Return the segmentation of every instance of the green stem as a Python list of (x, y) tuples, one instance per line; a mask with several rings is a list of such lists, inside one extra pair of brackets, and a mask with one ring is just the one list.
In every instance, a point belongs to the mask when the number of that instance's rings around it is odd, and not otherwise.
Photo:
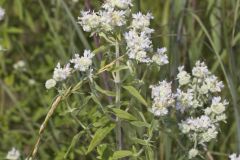
[[(116, 102), (116, 108), (119, 108), (120, 110), (120, 103), (121, 91), (121, 87), (120, 85), (121, 81), (120, 77), (120, 73), (118, 70), (116, 73), (115, 79), (116, 95), (115, 104)], [(117, 137), (116, 135), (118, 148), (120, 151), (122, 148), (122, 139), (121, 124), (121, 120), (118, 118), (116, 118), (117, 124)], [(116, 68), (119, 68), (120, 64), (119, 59), (120, 56), (119, 45), (118, 41), (116, 41), (115, 46), (116, 61)]]

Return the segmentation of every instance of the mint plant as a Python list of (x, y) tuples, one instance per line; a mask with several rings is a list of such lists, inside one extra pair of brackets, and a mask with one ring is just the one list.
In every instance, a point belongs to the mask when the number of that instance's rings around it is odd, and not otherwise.
[[(67, 63), (63, 65), (58, 62), (53, 72), (53, 76), (44, 84), (48, 90), (54, 89), (59, 93), (52, 105), (39, 131), (39, 136), (30, 158), (35, 158), (47, 123), (58, 107), (61, 103), (65, 105), (68, 110), (68, 112), (81, 128), (79, 133), (73, 133), (73, 139), (68, 151), (65, 155), (66, 160), (69, 157), (70, 153), (80, 139), (84, 136), (89, 145), (87, 146), (82, 146), (82, 150), (77, 153), (83, 156), (87, 155), (92, 158), (103, 159), (119, 159), (127, 157), (131, 159), (145, 159), (149, 160), (158, 159), (158, 151), (155, 149), (162, 134), (168, 134), (176, 144), (176, 154), (174, 157), (180, 159), (205, 159), (205, 156), (209, 156), (208, 147), (208, 142), (216, 140), (220, 127), (220, 122), (226, 122), (226, 117), (225, 112), (228, 102), (221, 97), (220, 93), (223, 87), (223, 83), (215, 76), (210, 72), (204, 62), (197, 61), (195, 66), (192, 70), (191, 74), (184, 70), (183, 66), (179, 66), (179, 73), (173, 81), (177, 81), (177, 87), (174, 88), (171, 81), (167, 80), (160, 81), (150, 85), (145, 82), (146, 77), (151, 70), (157, 70), (161, 75), (160, 68), (169, 63), (165, 47), (161, 48), (155, 47), (152, 42), (152, 35), (154, 31), (150, 26), (150, 22), (153, 17), (151, 13), (144, 14), (140, 12), (136, 13), (132, 13), (132, 9), (133, 5), (131, 0), (108, 0), (104, 2), (99, 11), (82, 11), (78, 21), (84, 31), (90, 33), (90, 36), (99, 36), (102, 46), (92, 51), (86, 49), (80, 54), (75, 54), (74, 57), (70, 57)], [(99, 82), (99, 78), (102, 72), (108, 72), (109, 76), (105, 79), (110, 85), (110, 90), (102, 88)], [(77, 101), (79, 107), (71, 108), (69, 100), (76, 100), (77, 95), (81, 101)], [(96, 62), (96, 54), (103, 54), (103, 58), (98, 66)], [(143, 64), (146, 68), (143, 75), (139, 74), (138, 67)], [(86, 109), (86, 107), (96, 106), (95, 112), (90, 112), (91, 108)], [(90, 111), (81, 118), (81, 110)], [(106, 97), (110, 97), (116, 101), (105, 101)]]

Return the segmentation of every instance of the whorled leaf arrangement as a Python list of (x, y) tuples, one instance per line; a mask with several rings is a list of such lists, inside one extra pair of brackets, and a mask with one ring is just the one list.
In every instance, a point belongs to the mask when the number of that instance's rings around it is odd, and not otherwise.
[[(182, 135), (189, 139), (190, 145), (186, 146), (189, 160), (195, 157), (202, 157), (207, 150), (207, 144), (212, 140), (216, 139), (219, 129), (220, 122), (226, 122), (225, 110), (228, 103), (220, 97), (219, 93), (223, 87), (223, 83), (218, 80), (208, 69), (204, 62), (197, 61), (191, 75), (185, 71), (183, 66), (179, 68), (179, 72), (177, 76), (178, 86), (176, 90), (172, 90), (172, 83), (165, 80), (155, 85), (148, 86), (152, 91), (151, 97), (143, 98), (139, 92), (135, 87), (127, 85), (123, 85), (120, 72), (124, 69), (134, 70), (132, 63), (137, 64), (135, 67), (141, 63), (150, 66), (158, 67), (169, 63), (166, 53), (167, 49), (163, 48), (154, 49), (151, 38), (151, 34), (155, 31), (150, 28), (150, 22), (153, 17), (150, 13), (145, 14), (139, 13), (131, 13), (132, 4), (131, 0), (107, 0), (98, 12), (92, 11), (82, 11), (78, 21), (84, 31), (89, 32), (93, 35), (98, 35), (105, 45), (93, 51), (85, 50), (82, 56), (77, 54), (62, 68), (59, 62), (53, 72), (53, 77), (46, 81), (45, 85), (48, 90), (54, 87), (59, 91), (60, 96), (57, 100), (63, 100), (80, 88), (86, 82), (90, 82), (91, 89), (97, 87), (94, 81), (101, 72), (114, 68), (112, 73), (115, 86), (115, 92), (96, 89), (102, 94), (115, 97), (115, 104), (108, 104), (113, 107), (106, 107), (101, 104), (95, 91), (91, 90), (91, 96), (94, 102), (97, 103), (101, 110), (112, 122), (96, 131), (89, 146), (87, 153), (91, 152), (97, 145), (100, 160), (102, 156), (102, 152), (107, 146), (100, 145), (102, 140), (116, 127), (116, 141), (117, 147), (108, 158), (114, 159), (132, 156), (138, 158), (142, 153), (146, 154), (147, 159), (152, 159), (153, 155), (153, 132), (161, 132), (161, 128), (166, 128), (171, 131), (172, 129), (170, 125), (164, 126), (166, 121), (174, 116), (176, 120), (173, 126), (177, 126)], [(149, 106), (145, 99), (152, 99), (152, 107), (148, 109), (151, 118), (146, 119), (140, 109), (141, 121), (127, 110), (123, 110), (121, 101), (122, 89), (123, 88), (136, 98), (139, 102), (147, 106)], [(134, 126), (147, 128), (147, 138), (141, 139), (137, 137), (132, 137), (133, 141), (143, 147), (138, 150), (124, 147), (122, 134), (123, 130), (121, 120), (125, 120)], [(93, 61), (95, 54), (108, 50), (109, 58), (112, 62), (102, 68), (98, 69), (93, 65)], [(57, 106), (53, 105), (40, 130), (40, 137), (32, 153), (32, 157), (35, 157), (43, 131), (47, 123)], [(69, 79), (81, 75), (80, 81), (75, 87)], [(154, 121), (158, 121), (159, 125), (154, 125)]]

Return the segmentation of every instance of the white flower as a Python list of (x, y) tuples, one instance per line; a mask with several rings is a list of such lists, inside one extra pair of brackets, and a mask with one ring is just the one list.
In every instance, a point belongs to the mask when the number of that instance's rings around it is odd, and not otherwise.
[(191, 78), (190, 74), (189, 74), (184, 70), (184, 66), (180, 66), (182, 67), (178, 67), (179, 74), (178, 72), (177, 77), (177, 78), (180, 86), (188, 84), (190, 82)]
[(74, 64), (74, 69), (81, 71), (87, 71), (89, 69), (92, 64), (92, 58), (94, 55), (90, 50), (86, 50), (85, 49), (84, 54), (81, 58), (79, 54), (75, 54), (75, 58), (71, 60), (69, 61)]
[(4, 9), (0, 7), (0, 21), (3, 20), (5, 14), (5, 10)]
[(153, 55), (152, 60), (154, 62), (159, 65), (164, 65), (169, 63), (167, 55), (164, 53), (168, 50), (165, 48), (166, 47), (157, 49), (157, 53)]
[(165, 108), (152, 107), (151, 112), (156, 116), (164, 116), (168, 114), (168, 110)]
[(165, 82), (167, 81), (165, 81), (159, 82), (159, 85), (149, 87), (152, 88), (152, 93), (151, 95), (153, 99), (153, 103), (152, 110), (155, 115), (166, 115), (168, 113), (167, 108), (168, 107), (172, 106), (174, 104), (175, 100), (174, 101), (174, 96), (171, 89), (171, 83)]
[(193, 90), (188, 89), (186, 93), (179, 89), (177, 89), (176, 97), (177, 99), (177, 104), (176, 109), (182, 111), (182, 112), (186, 109), (192, 106), (193, 104), (193, 97), (194, 99), (193, 95), (194, 97), (193, 92)]
[(81, 17), (78, 17), (79, 22), (78, 23), (82, 26), (84, 31), (89, 32), (94, 31), (98, 29), (101, 23), (101, 17), (97, 15), (93, 10), (93, 12), (87, 11), (82, 11), (81, 13)]
[(126, 21), (125, 16), (126, 12), (124, 11), (119, 11), (111, 10), (106, 13), (109, 14), (107, 17), (110, 17), (111, 25), (113, 26), (117, 26), (119, 27), (125, 25)]
[(202, 141), (202, 143), (206, 142), (210, 142), (209, 141), (216, 138), (218, 133), (216, 130), (216, 128), (217, 127), (213, 126), (206, 131), (208, 132), (204, 132), (202, 135), (201, 143)]
[(37, 82), (33, 79), (30, 79), (29, 78), (28, 83), (30, 86), (34, 86), (36, 83)]
[(14, 148), (12, 148), (8, 153), (6, 157), (7, 160), (19, 160), (20, 156), (20, 154), (19, 150), (18, 150)]
[(179, 124), (179, 125), (181, 132), (185, 134), (190, 132), (191, 129), (189, 125), (185, 123), (183, 123)]
[(235, 153), (233, 154), (232, 154), (229, 156), (230, 160), (240, 160), (240, 154), (238, 157), (236, 153)]
[(189, 151), (188, 156), (188, 158), (191, 159), (195, 157), (199, 154), (199, 151), (197, 149), (193, 148)]
[[(182, 121), (182, 124), (189, 125), (190, 129), (190, 130), (195, 131), (200, 131), (205, 130), (211, 127), (212, 127), (213, 123), (212, 125), (211, 119), (207, 116), (203, 115), (200, 117), (196, 118), (192, 118), (192, 117), (187, 119), (186, 121)], [(181, 127), (181, 124), (180, 125)]]
[(132, 0), (106, 0), (105, 4), (103, 6), (104, 9), (114, 8), (116, 7), (122, 9), (126, 9), (132, 6)]
[(126, 24), (126, 12), (121, 10), (119, 11), (114, 10), (114, 8), (110, 8), (107, 10), (99, 11), (99, 13), (101, 25), (102, 30), (106, 31), (107, 32), (111, 31), (116, 27), (120, 27)]
[[(142, 31), (149, 27), (150, 25), (150, 20), (154, 18), (153, 17), (151, 13), (146, 13), (148, 14), (144, 15), (140, 12), (136, 13), (138, 14), (133, 14), (132, 16), (133, 18), (131, 26), (132, 28)], [(153, 31), (152, 29), (151, 33)]]
[(150, 49), (152, 46), (152, 42), (149, 38), (144, 32), (138, 33), (134, 30), (130, 30), (129, 32), (125, 33), (125, 37), (127, 44), (128, 48), (135, 50), (145, 50), (145, 51)]
[(146, 63), (151, 62), (151, 60), (147, 55), (147, 51), (149, 51), (152, 47), (152, 42), (149, 38), (144, 32), (138, 33), (134, 30), (130, 30), (129, 32), (125, 33), (125, 35), (124, 35), (127, 45), (128, 51), (128, 55), (130, 59), (135, 59), (141, 62), (145, 62)]
[(203, 61), (202, 63), (199, 61), (197, 61), (194, 68), (192, 70), (193, 77), (194, 76), (198, 78), (203, 78), (210, 74), (210, 73), (207, 67)]
[(14, 64), (13, 67), (14, 69), (19, 70), (26, 70), (25, 66), (26, 68), (26, 64), (25, 61), (21, 60), (20, 60)]
[(212, 112), (214, 112), (216, 114), (220, 114), (224, 112), (226, 107), (225, 107), (228, 103), (226, 101), (222, 102), (219, 101), (221, 101), (221, 97), (213, 97), (211, 107)]
[(226, 118), (226, 114), (219, 114), (221, 115), (217, 115), (215, 119), (216, 119), (216, 122), (222, 121), (226, 121), (227, 117)]
[(45, 85), (46, 89), (50, 89), (54, 87), (55, 87), (56, 83), (57, 82), (53, 79), (50, 79), (46, 81)]
[(204, 83), (199, 89), (199, 93), (205, 95), (207, 94), (209, 90), (209, 86)]
[(210, 115), (212, 113), (212, 109), (209, 107), (207, 107), (204, 111), (204, 112), (206, 115)]
[(147, 63), (151, 61), (149, 57), (147, 56), (147, 52), (146, 52), (142, 50), (138, 51), (137, 51), (134, 53), (135, 52), (130, 52), (130, 56), (132, 54), (135, 54), (135, 59), (138, 61)]
[(208, 87), (210, 91), (214, 93), (215, 92), (220, 92), (221, 90), (224, 86), (222, 81), (218, 81), (216, 76), (213, 75), (208, 77), (205, 79), (206, 84)]
[(66, 79), (70, 76), (72, 68), (71, 70), (70, 65), (71, 64), (68, 64), (64, 67), (62, 69), (59, 62), (54, 70), (53, 77), (53, 79), (56, 81), (62, 81)]

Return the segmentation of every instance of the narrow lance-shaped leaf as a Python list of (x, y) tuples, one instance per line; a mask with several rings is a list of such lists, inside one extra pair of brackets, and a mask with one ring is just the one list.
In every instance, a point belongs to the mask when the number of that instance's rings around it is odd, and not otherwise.
[(118, 117), (122, 119), (133, 121), (136, 121), (138, 119), (129, 113), (120, 109), (114, 108), (113, 111), (116, 115)]
[(132, 95), (140, 101), (143, 105), (148, 106), (147, 102), (145, 100), (141, 95), (134, 87), (130, 86), (123, 86), (124, 90), (125, 89)]
[(103, 89), (95, 83), (94, 85), (95, 85), (96, 90), (103, 94), (105, 94), (105, 95), (114, 97), (115, 95), (115, 93), (111, 91), (105, 90)]
[(82, 131), (80, 132), (73, 137), (71, 144), (68, 149), (64, 156), (64, 159), (68, 158), (68, 156), (70, 152), (75, 146), (78, 141), (85, 131)]
[(103, 128), (98, 129), (95, 133), (91, 142), (90, 143), (89, 147), (88, 148), (87, 153), (91, 152), (97, 145), (101, 143), (101, 142), (111, 131), (111, 130), (115, 128), (115, 124), (111, 124)]
[(133, 154), (131, 151), (127, 150), (122, 150), (114, 152), (113, 157), (114, 160), (121, 158), (132, 156)]

